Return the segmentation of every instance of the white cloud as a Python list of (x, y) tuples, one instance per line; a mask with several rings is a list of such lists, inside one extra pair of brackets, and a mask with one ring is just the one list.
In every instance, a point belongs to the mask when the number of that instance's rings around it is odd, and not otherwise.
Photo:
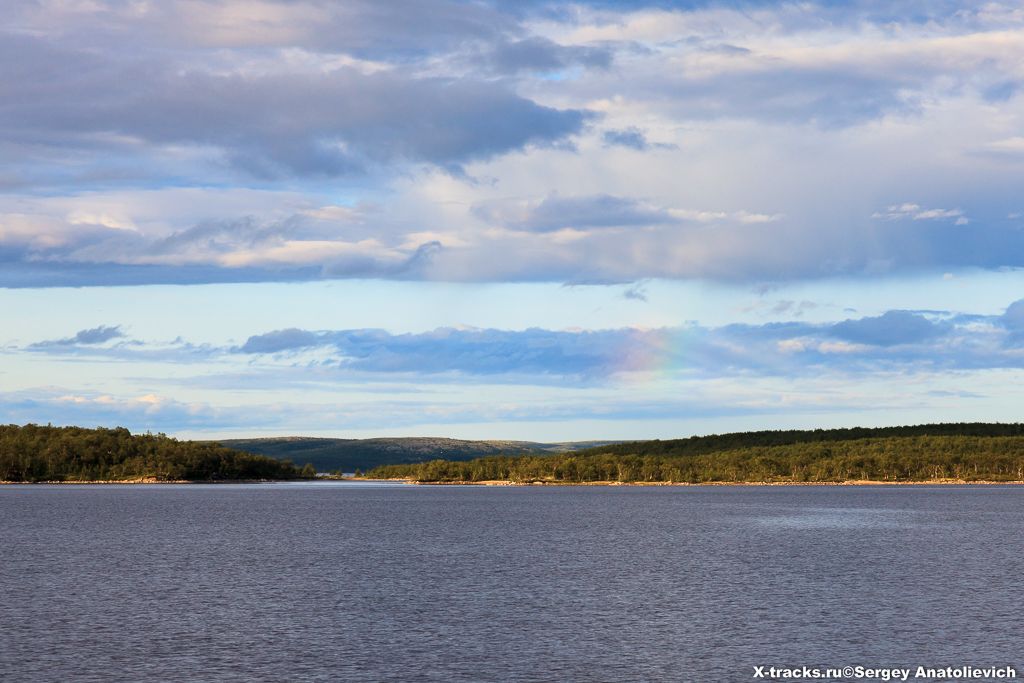
[(964, 225), (969, 222), (962, 209), (924, 208), (916, 204), (910, 202), (888, 206), (884, 212), (875, 212), (871, 218), (890, 221), (905, 220), (911, 220), (915, 221), (952, 219), (955, 225)]

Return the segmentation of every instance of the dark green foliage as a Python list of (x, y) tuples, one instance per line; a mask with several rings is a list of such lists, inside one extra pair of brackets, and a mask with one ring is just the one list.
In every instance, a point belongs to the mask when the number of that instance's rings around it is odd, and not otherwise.
[[(808, 435), (820, 432), (764, 432), (672, 441), (623, 444), (574, 453), (543, 456), (491, 457), (462, 462), (437, 460), (421, 464), (384, 466), (372, 470), (367, 476), (385, 478), (405, 477), (421, 481), (481, 481), (488, 480), (581, 482), (596, 481), (643, 482), (789, 481), (798, 482), (833, 482), (853, 480), (914, 481), (949, 479), (1007, 481), (1024, 479), (1024, 436), (892, 435), (880, 438), (800, 439), (791, 435)], [(771, 440), (781, 434), (790, 434), (790, 442), (772, 445)], [(766, 440), (769, 445), (733, 445)], [(841, 430), (844, 436), (857, 430)]]
[(0, 481), (30, 482), (49, 481), (121, 480), (151, 477), (162, 481), (185, 480), (289, 479), (306, 477), (292, 463), (236, 451), (213, 443), (179, 441), (161, 434), (132, 435), (126, 428), (115, 429), (41, 426), (31, 424), (24, 426), (10, 425), (0, 426)]
[(618, 443), (582, 451), (586, 453), (607, 453), (621, 455), (639, 454), (644, 455), (694, 455), (755, 447), (762, 447), (806, 443), (843, 441), (876, 438), (922, 436), (976, 436), (983, 437), (1006, 436), (1024, 436), (1024, 423), (941, 423), (936, 424), (875, 428), (860, 427), (836, 429), (794, 430), (772, 430), (692, 437), (681, 439)]

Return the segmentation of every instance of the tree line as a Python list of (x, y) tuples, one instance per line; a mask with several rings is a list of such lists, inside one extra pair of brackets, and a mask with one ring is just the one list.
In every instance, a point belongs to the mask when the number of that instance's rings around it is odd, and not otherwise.
[(973, 436), (984, 437), (1007, 436), (1024, 436), (1024, 423), (934, 423), (929, 424), (872, 428), (868, 427), (803, 430), (769, 430), (729, 433), (667, 440), (652, 440), (614, 444), (588, 449), (586, 453), (608, 453), (622, 455), (693, 455), (754, 447), (895, 437), (926, 436)]
[(163, 481), (186, 480), (214, 481), (219, 480), (265, 479), (270, 480), (312, 478), (316, 473), (310, 464), (300, 470), (293, 463), (237, 451), (209, 442), (180, 441), (162, 434), (132, 434), (124, 427), (87, 429), (78, 427), (59, 427), (30, 425), (0, 425), (0, 481), (24, 482), (57, 481), (123, 480), (141, 478), (152, 478)]
[[(831, 440), (803, 440), (777, 445), (752, 445), (708, 451), (708, 441), (695, 448), (693, 443), (666, 447), (667, 442), (638, 442), (576, 452), (541, 456), (496, 456), (460, 462), (439, 460), (416, 464), (381, 466), (366, 474), (376, 478), (406, 478), (427, 482), (503, 480), (520, 482), (557, 481), (576, 483), (596, 481), (700, 483), (730, 481), (783, 482), (834, 482), (855, 480), (904, 481), (947, 479), (1005, 481), (1024, 481), (1024, 436), (974, 436), (920, 435)], [(719, 443), (728, 444), (744, 441), (740, 438), (723, 438)]]

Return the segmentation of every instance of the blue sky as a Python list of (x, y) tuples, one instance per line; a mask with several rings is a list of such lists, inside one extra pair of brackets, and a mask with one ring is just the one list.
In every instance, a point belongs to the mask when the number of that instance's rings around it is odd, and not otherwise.
[(1018, 421), (1024, 381), (1024, 12), (1016, 2), (528, 2), (253, 0), (13, 0), (0, 30), (0, 311), (0, 422), (111, 425), (196, 437), (299, 434), (361, 436), (422, 434), (546, 440), (667, 437), (742, 429), (973, 420)]

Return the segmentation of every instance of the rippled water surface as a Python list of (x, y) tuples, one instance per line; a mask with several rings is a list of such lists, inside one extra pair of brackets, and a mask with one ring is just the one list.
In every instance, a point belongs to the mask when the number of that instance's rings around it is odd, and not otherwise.
[(755, 665), (1015, 665), (1024, 676), (1024, 489), (1009, 487), (516, 488), (312, 485), (54, 486), (0, 487), (0, 681), (749, 681)]

